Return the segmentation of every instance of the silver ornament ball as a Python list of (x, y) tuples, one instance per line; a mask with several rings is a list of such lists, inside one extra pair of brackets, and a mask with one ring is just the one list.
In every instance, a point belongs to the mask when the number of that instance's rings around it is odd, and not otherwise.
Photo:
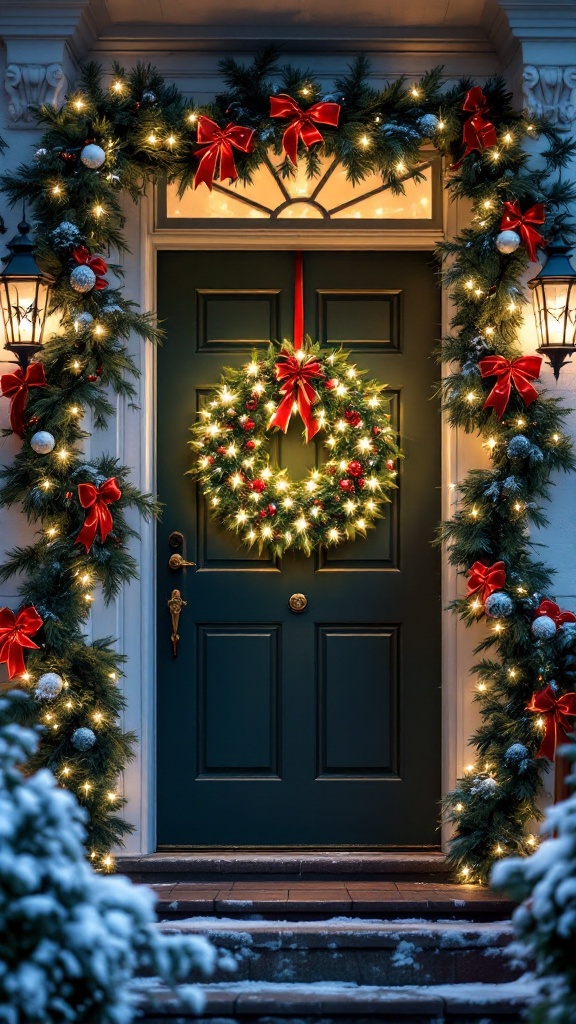
[(553, 619), (545, 615), (541, 615), (534, 620), (531, 627), (533, 635), (539, 640), (547, 640), (552, 638), (556, 632), (556, 625)]
[(79, 751), (86, 751), (92, 748), (96, 742), (96, 736), (92, 729), (83, 727), (76, 730), (71, 736), (72, 743)]
[(424, 136), (430, 138), (438, 131), (439, 120), (437, 116), (431, 113), (426, 113), (418, 121), (418, 126)]
[(59, 695), (63, 687), (63, 681), (61, 676), (54, 672), (46, 672), (38, 680), (34, 692), (35, 698), (49, 700), (53, 699)]
[(90, 143), (83, 148), (80, 155), (81, 162), (89, 169), (98, 169), (104, 164), (106, 157), (105, 151), (101, 147), (96, 144)]
[(92, 269), (85, 265), (79, 265), (73, 269), (70, 275), (70, 283), (72, 288), (77, 292), (83, 294), (93, 289), (96, 282), (96, 276)]
[(507, 255), (512, 254), (519, 246), (521, 242), (520, 236), (514, 230), (503, 230), (498, 235), (496, 239), (496, 247), (500, 253)]
[(91, 313), (85, 311), (79, 314), (75, 319), (75, 323), (82, 327), (86, 327), (90, 326), (93, 322), (94, 319)]
[(41, 430), (34, 433), (30, 441), (30, 444), (33, 450), (38, 454), (45, 455), (51, 453), (55, 446), (55, 438), (50, 432)]
[(487, 615), (494, 618), (507, 617), (511, 615), (514, 609), (513, 602), (509, 595), (502, 591), (493, 592), (486, 600), (485, 605), (485, 610)]

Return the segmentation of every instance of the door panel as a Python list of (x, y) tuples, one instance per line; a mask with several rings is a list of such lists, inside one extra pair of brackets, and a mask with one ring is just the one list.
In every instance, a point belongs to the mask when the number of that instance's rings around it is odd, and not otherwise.
[[(292, 335), (294, 256), (286, 252), (162, 252), (158, 261), (159, 309), (168, 337), (158, 356), (158, 497), (167, 505), (158, 533), (158, 838), (160, 848), (216, 846), (435, 847), (440, 780), (440, 555), (430, 544), (439, 515), (440, 416), (431, 396), (436, 372), (430, 355), (439, 331), (439, 293), (428, 253), (312, 252), (304, 256), (305, 328), (311, 335), (350, 349), (358, 366), (389, 385), (390, 410), (406, 456), (399, 473), (399, 488), (381, 523), (362, 540), (311, 555), (290, 553), (280, 559), (240, 547), (236, 537), (211, 521), (198, 488), (186, 474), (193, 458), (186, 446), (189, 427), (225, 365), (242, 365), (254, 347)], [(273, 457), (296, 478), (324, 458), (322, 436), (304, 446), (299, 422), (292, 422), (286, 437), (277, 434), (272, 441)], [(187, 603), (181, 614), (178, 658), (172, 659), (167, 601), (176, 586)], [(186, 537), (184, 555), (197, 565), (174, 573), (168, 567), (168, 535), (177, 529)], [(305, 593), (309, 604), (301, 615), (289, 611), (288, 600), (292, 593)]]

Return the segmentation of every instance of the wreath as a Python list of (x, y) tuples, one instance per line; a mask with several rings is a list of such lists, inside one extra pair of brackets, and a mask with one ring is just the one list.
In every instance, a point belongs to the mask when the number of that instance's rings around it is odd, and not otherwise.
[[(349, 361), (349, 354), (340, 349), (323, 349), (307, 336), (301, 349), (285, 341), (280, 349), (272, 343), (265, 356), (253, 351), (251, 361), (237, 369), (227, 369), (192, 427), (194, 438), (190, 443), (197, 452), (196, 465), (190, 472), (199, 479), (212, 516), (230, 530), (235, 531), (248, 546), (268, 547), (281, 554), (288, 549), (303, 550), (307, 555), (320, 546), (334, 547), (367, 532), (383, 514), (383, 508), (396, 484), (400, 451), (381, 382), (364, 379), (365, 372)], [(292, 414), (302, 417), (306, 444), (319, 433), (328, 457), (304, 479), (292, 481), (287, 471), (275, 465), (270, 449), (273, 428), (287, 431)]]

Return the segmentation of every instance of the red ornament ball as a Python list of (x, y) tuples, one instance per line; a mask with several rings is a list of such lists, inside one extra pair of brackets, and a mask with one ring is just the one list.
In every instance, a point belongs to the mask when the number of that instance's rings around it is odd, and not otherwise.
[(378, 436), (381, 432), (381, 428), (376, 425), (372, 427), (372, 432), (374, 436)]
[(365, 480), (363, 477), (359, 477), (356, 482), (357, 482), (357, 484), (360, 489), (364, 488), (365, 484)]
[(313, 504), (321, 509), (322, 509), (326, 506), (324, 506), (324, 501), (320, 499), (315, 499)]
[(387, 469), (392, 472), (395, 468), (395, 463), (393, 459), (388, 459), (386, 463)]
[(348, 464), (347, 471), (350, 476), (357, 477), (362, 476), (363, 468), (360, 462), (355, 459)]
[(261, 509), (259, 512), (259, 517), (262, 519), (266, 518), (268, 514), (268, 511), (265, 509)]
[(325, 381), (324, 385), (325, 389), (329, 390), (333, 390), (335, 388), (336, 384), (336, 379), (332, 378)]
[(255, 440), (249, 439), (245, 442), (245, 447), (249, 450), (254, 450), (256, 446)]
[(222, 455), (226, 453), (226, 449), (225, 446), (221, 446), (223, 445), (217, 447), (217, 454), (218, 454)]
[(249, 418), (244, 421), (243, 425), (243, 429), (246, 431), (252, 431), (255, 427), (255, 421)]
[(248, 400), (245, 404), (245, 408), (250, 411), (254, 411), (258, 405), (258, 398), (253, 398)]
[(98, 380), (98, 376), (95, 374), (89, 374), (87, 378), (89, 382), (95, 382)]
[(260, 479), (252, 480), (248, 485), (251, 490), (257, 493), (262, 493), (266, 488), (266, 482)]
[(354, 482), (348, 479), (342, 479), (339, 483), (341, 490), (347, 493), (355, 493), (355, 487)]
[(350, 409), (347, 409), (344, 414), (346, 420), (350, 426), (355, 427), (359, 425), (362, 421), (361, 417), (358, 411)]
[(215, 459), (213, 456), (207, 456), (207, 461), (210, 465), (214, 464), (216, 460)]
[(273, 516), (276, 514), (277, 508), (275, 504), (271, 503), (267, 506), (268, 515)]

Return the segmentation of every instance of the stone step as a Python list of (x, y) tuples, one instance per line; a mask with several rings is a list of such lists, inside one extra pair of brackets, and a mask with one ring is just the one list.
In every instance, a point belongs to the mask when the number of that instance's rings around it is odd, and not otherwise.
[[(449, 921), (372, 921), (337, 918), (319, 922), (304, 921), (292, 922), (283, 921), (227, 920), (210, 918), (158, 924), (164, 933), (205, 935), (227, 959), (236, 961), (235, 982), (306, 983), (344, 982), (365, 986), (402, 986), (488, 982), (497, 983), (512, 981), (519, 977), (522, 968), (507, 957), (506, 950), (513, 933), (509, 922), (470, 923)], [(218, 969), (213, 981), (230, 982), (230, 974), (225, 964)]]
[(178, 881), (214, 883), (224, 881), (255, 880), (279, 881), (318, 880), (394, 880), (400, 878), (406, 881), (417, 880), (432, 882), (446, 880), (450, 870), (442, 853), (438, 851), (406, 852), (280, 852), (216, 851), (160, 853), (143, 856), (122, 855), (117, 858), (117, 870), (136, 882), (163, 883)]
[(141, 990), (142, 1002), (142, 1024), (160, 1024), (167, 1021), (194, 1021), (198, 1024), (316, 1024), (372, 1024), (380, 1020), (392, 1024), (521, 1024), (523, 1012), (534, 996), (533, 983), (527, 980), (501, 984), (460, 984), (445, 986), (395, 988), (325, 984), (295, 984), (237, 983), (202, 985), (198, 987), (205, 1001), (203, 1010), (185, 1010), (172, 994), (161, 987), (149, 984)]
[(394, 881), (333, 881), (245, 881), (209, 883), (203, 882), (176, 882), (160, 883), (153, 886), (158, 898), (157, 913), (162, 920), (178, 920), (200, 915), (231, 918), (244, 918), (249, 915), (275, 920), (322, 920), (337, 916), (395, 919), (406, 917), (429, 919), (442, 918), (485, 921), (509, 919), (513, 906), (509, 901), (480, 886), (441, 883)]

